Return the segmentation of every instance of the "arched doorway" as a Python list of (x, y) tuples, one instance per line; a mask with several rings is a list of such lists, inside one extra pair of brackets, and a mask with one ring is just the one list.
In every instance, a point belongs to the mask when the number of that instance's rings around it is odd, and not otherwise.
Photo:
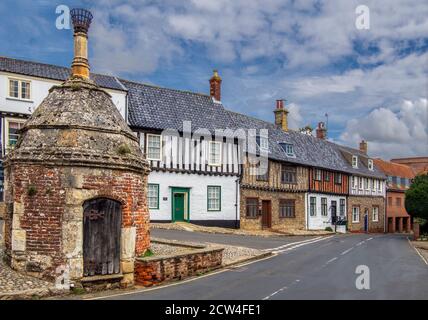
[(99, 198), (86, 201), (83, 205), (84, 214), (83, 219), (83, 249), (84, 271), (84, 276), (105, 275), (120, 273), (120, 239), (122, 215), (122, 206), (120, 202), (105, 198)]

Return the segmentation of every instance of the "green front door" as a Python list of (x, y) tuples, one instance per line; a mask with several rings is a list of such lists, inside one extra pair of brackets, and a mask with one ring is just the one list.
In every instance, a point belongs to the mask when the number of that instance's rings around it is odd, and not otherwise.
[(185, 211), (185, 194), (183, 193), (174, 193), (174, 221), (185, 221), (184, 215)]

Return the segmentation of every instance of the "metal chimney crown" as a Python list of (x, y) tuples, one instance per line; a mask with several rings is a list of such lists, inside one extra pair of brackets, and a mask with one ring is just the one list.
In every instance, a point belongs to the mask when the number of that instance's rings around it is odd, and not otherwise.
[(88, 31), (93, 18), (93, 16), (91, 12), (85, 9), (77, 8), (70, 10), (70, 13), (75, 33), (80, 32), (82, 32), (87, 33)]

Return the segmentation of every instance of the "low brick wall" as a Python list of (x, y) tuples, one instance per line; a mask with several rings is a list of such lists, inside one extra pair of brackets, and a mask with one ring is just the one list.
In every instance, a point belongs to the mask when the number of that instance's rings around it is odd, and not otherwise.
[(154, 256), (141, 258), (137, 258), (135, 262), (135, 266), (134, 270), (136, 283), (144, 286), (150, 286), (159, 284), (166, 281), (179, 280), (215, 269), (221, 266), (223, 253), (224, 248), (206, 248), (201, 246), (200, 248), (190, 247), (188, 252), (181, 253), (174, 255)]

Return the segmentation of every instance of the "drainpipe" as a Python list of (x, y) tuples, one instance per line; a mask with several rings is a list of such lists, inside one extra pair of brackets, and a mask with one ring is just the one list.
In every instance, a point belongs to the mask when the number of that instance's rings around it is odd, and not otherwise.
[(239, 209), (239, 195), (240, 191), (239, 188), (240, 178), (239, 178), (235, 180), (236, 186), (235, 209), (235, 228), (238, 229), (240, 228)]

